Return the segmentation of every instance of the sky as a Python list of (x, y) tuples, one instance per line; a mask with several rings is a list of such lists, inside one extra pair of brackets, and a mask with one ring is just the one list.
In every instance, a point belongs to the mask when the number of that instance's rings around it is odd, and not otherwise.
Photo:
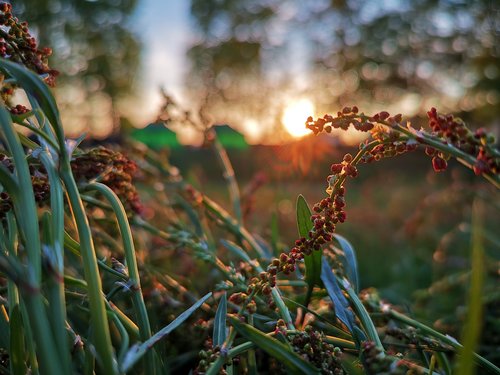
[[(184, 89), (184, 80), (189, 71), (189, 61), (186, 55), (187, 51), (196, 39), (196, 33), (190, 17), (190, 2), (185, 0), (142, 0), (135, 14), (132, 18), (133, 22), (132, 26), (143, 43), (141, 66), (140, 99), (142, 110), (138, 117), (133, 118), (135, 124), (145, 125), (154, 118), (162, 101), (160, 90), (162, 88), (185, 108), (190, 109), (190, 104), (187, 99), (187, 94)], [(300, 97), (291, 99), (292, 106), (283, 113), (283, 124), (292, 137), (299, 137), (311, 133), (304, 131), (303, 120), (313, 114), (314, 108), (313, 104)], [(291, 41), (289, 48), (284, 52), (289, 56), (284, 60), (288, 61), (287, 69), (296, 79), (295, 86), (299, 89), (306, 84), (303, 72), (307, 70), (307, 49), (304, 45), (305, 41), (300, 36), (300, 31)], [(241, 124), (248, 140), (252, 143), (261, 141), (263, 136), (262, 125), (257, 121), (249, 119)], [(185, 129), (177, 134), (182, 143), (197, 143), (201, 141), (200, 135), (189, 129)], [(282, 68), (281, 62), (278, 66), (267, 66), (266, 70), (270, 72)]]
[[(134, 22), (134, 27), (143, 44), (141, 67), (141, 81), (139, 85), (141, 94), (140, 100), (143, 110), (138, 120), (146, 126), (146, 121), (153, 119), (162, 103), (160, 89), (163, 88), (178, 101), (183, 105), (187, 106), (185, 93), (183, 89), (185, 76), (189, 69), (186, 53), (195, 36), (190, 23), (190, 2), (183, 0), (142, 0), (133, 18)], [(191, 135), (179, 134), (180, 141), (189, 141)]]

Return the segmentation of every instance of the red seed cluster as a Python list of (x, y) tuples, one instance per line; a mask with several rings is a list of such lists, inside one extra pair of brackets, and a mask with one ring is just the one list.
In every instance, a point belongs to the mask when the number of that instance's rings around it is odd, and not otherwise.
[(137, 171), (137, 167), (135, 163), (127, 158), (119, 152), (107, 149), (103, 147), (99, 147), (75, 156), (71, 163), (72, 170), (76, 179), (81, 180), (88, 181), (99, 177), (100, 181), (110, 187), (120, 198), (125, 204), (126, 208), (130, 209), (132, 212), (140, 214), (142, 210), (142, 207), (137, 190), (131, 182)]
[[(295, 271), (297, 262), (302, 260), (306, 256), (312, 254), (313, 251), (320, 251), (323, 246), (332, 240), (332, 235), (335, 229), (337, 223), (342, 223), (346, 220), (345, 203), (344, 195), (345, 191), (344, 187), (340, 187), (329, 197), (324, 198), (313, 206), (314, 213), (311, 216), (311, 229), (308, 234), (308, 237), (303, 237), (295, 241), (295, 246), (291, 249), (289, 253), (283, 253), (277, 258), (273, 259), (267, 270), (267, 276), (261, 276), (262, 279), (269, 283), (269, 287), (274, 287), (277, 273), (282, 272), (286, 275), (288, 275)], [(344, 161), (344, 167), (340, 173), (346, 173), (354, 174), (353, 170), (346, 167), (351, 164), (345, 160), (352, 160), (352, 157), (346, 157)], [(345, 172), (346, 169), (352, 172)]]
[[(346, 154), (341, 162), (330, 165), (332, 174), (327, 177), (329, 187), (327, 191), (329, 195), (313, 206), (314, 213), (311, 217), (311, 229), (306, 237), (299, 238), (288, 253), (282, 253), (269, 264), (267, 272), (260, 275), (260, 279), (252, 281), (250, 291), (262, 291), (268, 296), (276, 283), (276, 275), (281, 272), (287, 276), (296, 270), (297, 263), (314, 251), (319, 251), (327, 243), (331, 241), (336, 225), (346, 220), (345, 203), (345, 189), (344, 184), (346, 177), (358, 177), (358, 171), (356, 167), (357, 162), (367, 163), (413, 151), (421, 144), (426, 146), (426, 154), (431, 157), (434, 170), (438, 172), (446, 170), (448, 155), (429, 146), (438, 138), (445, 144), (451, 144), (476, 158), (474, 169), (475, 174), (488, 173), (498, 173), (499, 163), (498, 152), (493, 147), (494, 139), (481, 129), (473, 133), (466, 128), (462, 121), (451, 116), (440, 116), (434, 108), (429, 112), (430, 124), (433, 133), (424, 133), (411, 137), (402, 134), (402, 122), (402, 114), (392, 116), (386, 111), (382, 111), (372, 116), (366, 116), (355, 107), (344, 107), (336, 116), (326, 115), (316, 120), (309, 116), (305, 126), (316, 134), (323, 132), (329, 133), (335, 128), (346, 130), (351, 126), (358, 130), (370, 132), (371, 137), (360, 145), (360, 152), (355, 161), (351, 154)], [(409, 132), (416, 132), (409, 127)]]
[[(48, 178), (44, 167), (40, 165), (30, 164), (29, 169), (31, 180), (35, 201), (40, 205), (44, 204), (50, 197), (50, 187)], [(6, 213), (10, 211), (13, 207), (11, 196), (6, 192), (4, 191), (0, 193), (0, 217), (4, 217)], [(6, 156), (5, 154), (0, 153), (0, 162), (5, 168), (13, 173), (15, 168), (11, 158)]]
[(29, 31), (27, 22), (20, 22), (12, 13), (12, 6), (8, 3), (4, 2), (0, 2), (0, 57), (19, 63), (40, 75), (43, 75), (46, 83), (52, 86), (55, 84), (55, 79), (58, 74), (56, 70), (50, 68), (48, 64), (48, 59), (52, 52), (51, 48), (39, 48), (35, 39)]
[[(498, 174), (500, 170), (500, 159), (497, 152), (494, 147), (495, 139), (492, 135), (487, 133), (482, 127), (473, 132), (467, 128), (462, 120), (451, 115), (440, 115), (434, 107), (428, 113), (429, 125), (434, 135), (444, 140), (466, 153), (475, 157), (476, 161), (472, 169), (476, 175), (480, 175), (484, 173), (491, 174)], [(428, 155), (433, 157), (432, 162), (433, 166), (436, 171), (440, 171), (446, 169), (446, 161), (445, 155), (429, 147), (425, 150)]]
[(10, 112), (15, 115), (21, 115), (26, 113), (29, 112), (29, 109), (23, 105), (19, 104), (10, 109)]

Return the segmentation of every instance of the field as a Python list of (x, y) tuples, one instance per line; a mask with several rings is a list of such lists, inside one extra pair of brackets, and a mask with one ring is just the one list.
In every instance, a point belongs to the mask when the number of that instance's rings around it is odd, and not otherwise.
[[(345, 106), (333, 114), (302, 119), (311, 136), (279, 145), (246, 145), (242, 148), (226, 143), (216, 127), (203, 129), (204, 147), (149, 147), (124, 131), (119, 143), (95, 146), (90, 140), (68, 138), (52, 88), (56, 74), (48, 65), (49, 49), (38, 49), (26, 26), (12, 17), (10, 4), (1, 3), (2, 22), (14, 31), (5, 35), (0, 67), (2, 101), (0, 115), (0, 374), (444, 374), (500, 374), (500, 294), (498, 289), (500, 152), (493, 133), (431, 107), (422, 119), (384, 111), (368, 113), (356, 106)], [(349, 131), (366, 134), (359, 145), (347, 145), (332, 138), (331, 131)], [(203, 128), (202, 124), (186, 117), (179, 120), (186, 127)], [(16, 104), (15, 90), (26, 97), (26, 105)]]

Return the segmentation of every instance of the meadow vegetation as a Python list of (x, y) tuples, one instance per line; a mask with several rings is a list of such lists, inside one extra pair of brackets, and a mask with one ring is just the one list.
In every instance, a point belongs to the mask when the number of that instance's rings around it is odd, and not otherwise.
[[(0, 4), (0, 75), (1, 79), (0, 134), (0, 374), (139, 374), (189, 373), (198, 374), (461, 374), (484, 373), (499, 374), (498, 281), (498, 238), (493, 230), (498, 222), (498, 201), (500, 154), (494, 136), (484, 129), (471, 129), (461, 119), (429, 109), (426, 127), (416, 129), (405, 116), (384, 111), (370, 115), (353, 105), (334, 114), (305, 119), (305, 127), (315, 134), (351, 129), (368, 134), (365, 141), (331, 165), (320, 201), (308, 203), (298, 190), (293, 228), (297, 239), (282, 248), (278, 226), (260, 234), (247, 227), (240, 192), (229, 157), (213, 132), (207, 131), (207, 143), (216, 152), (231, 200), (227, 208), (188, 182), (163, 154), (130, 141), (121, 149), (79, 147), (81, 139), (66, 139), (56, 102), (48, 85), (54, 85), (57, 73), (48, 66), (49, 48), (39, 48), (26, 25), (13, 16), (10, 4)], [(458, 161), (468, 173), (468, 179), (461, 179), (409, 215), (416, 244), (452, 210), (465, 211), (468, 221), (459, 246), (447, 246), (455, 237), (425, 239), (442, 245), (434, 255), (440, 277), (408, 298), (414, 305), (398, 306), (384, 300), (374, 288), (361, 288), (362, 269), (348, 235), (340, 236), (342, 226), (349, 221), (349, 196), (359, 176), (380, 160), (412, 152), (419, 153), (436, 173), (447, 173), (448, 163)], [(387, 267), (399, 257), (376, 254), (360, 259), (373, 267)], [(30, 106), (14, 103), (15, 90), (25, 93)], [(354, 224), (349, 233), (358, 236), (373, 229)], [(368, 186), (372, 189), (396, 190), (398, 186)], [(460, 259), (459, 264), (439, 260)]]

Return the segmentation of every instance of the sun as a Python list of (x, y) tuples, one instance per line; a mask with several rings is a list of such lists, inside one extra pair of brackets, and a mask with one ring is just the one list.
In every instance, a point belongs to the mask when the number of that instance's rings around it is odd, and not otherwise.
[(285, 108), (281, 120), (283, 125), (289, 134), (295, 137), (301, 137), (306, 135), (311, 134), (311, 131), (305, 127), (306, 118), (314, 115), (314, 106), (312, 102), (308, 99), (301, 99), (289, 103)]

